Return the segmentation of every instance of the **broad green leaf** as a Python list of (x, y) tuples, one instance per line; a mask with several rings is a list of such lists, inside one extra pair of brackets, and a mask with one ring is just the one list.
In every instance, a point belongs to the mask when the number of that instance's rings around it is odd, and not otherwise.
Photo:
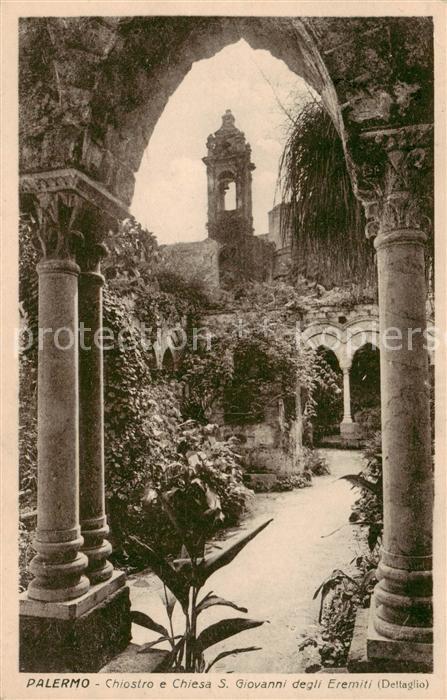
[(257, 651), (262, 649), (261, 647), (257, 647), (251, 646), (253, 647), (240, 648), (222, 652), (216, 656), (210, 664), (206, 667), (205, 673), (208, 673), (213, 665), (223, 658), (234, 655), (246, 652)]
[(368, 491), (374, 495), (379, 498), (382, 496), (382, 490), (380, 484), (372, 482), (366, 479), (359, 475), (351, 474), (353, 475), (345, 475), (338, 478), (346, 480), (351, 484), (353, 488), (362, 488)]
[(188, 608), (190, 583), (183, 573), (174, 569), (166, 558), (156, 552), (150, 547), (131, 534), (129, 538), (136, 543), (146, 551), (147, 562), (165, 585), (170, 589), (182, 606), (185, 611)]
[(150, 617), (144, 613), (137, 611), (131, 611), (131, 621), (134, 623), (151, 630), (159, 633), (160, 635), (169, 637), (169, 633), (166, 628), (156, 622)]
[[(147, 653), (153, 649), (157, 644), (167, 641), (172, 642), (172, 641), (171, 637), (161, 636), (156, 640), (145, 644), (140, 647), (137, 652), (139, 654)], [(177, 635), (174, 639), (178, 639), (181, 638), (181, 635)]]
[(175, 605), (177, 601), (175, 597), (168, 588), (164, 584), (163, 589), (163, 593), (159, 594), (166, 609), (169, 619), (171, 619)]
[(202, 652), (213, 645), (241, 632), (264, 624), (264, 621), (259, 621), (242, 618), (232, 618), (219, 621), (211, 625), (201, 632), (197, 639), (197, 649)]
[(230, 607), (244, 613), (248, 612), (247, 608), (239, 606), (232, 602), (219, 597), (214, 595), (215, 596), (209, 596), (205, 598), (198, 604), (196, 609), (197, 615), (204, 610), (210, 607), (218, 605)]
[(243, 535), (234, 542), (224, 549), (205, 558), (197, 568), (196, 575), (196, 585), (200, 587), (204, 584), (211, 574), (230, 563), (245, 546), (274, 520), (270, 519), (249, 533)]

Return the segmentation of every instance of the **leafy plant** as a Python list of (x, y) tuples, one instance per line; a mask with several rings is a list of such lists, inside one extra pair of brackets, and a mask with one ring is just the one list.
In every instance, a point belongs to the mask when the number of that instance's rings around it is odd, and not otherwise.
[(375, 550), (382, 537), (383, 525), (383, 500), (382, 487), (381, 440), (380, 433), (376, 433), (368, 442), (365, 450), (368, 460), (365, 469), (358, 474), (346, 475), (340, 478), (347, 480), (353, 487), (361, 490), (361, 496), (354, 504), (349, 522), (368, 527), (367, 542), (371, 553)]
[(296, 474), (278, 474), (272, 484), (258, 479), (252, 486), (255, 493), (286, 492), (294, 489), (312, 486), (311, 475), (309, 471), (303, 470), (303, 472)]
[(314, 476), (322, 476), (330, 473), (329, 465), (325, 457), (317, 450), (307, 448), (309, 447), (304, 447), (303, 449), (304, 471), (309, 473)]
[(322, 627), (321, 633), (315, 638), (306, 638), (299, 647), (300, 651), (311, 645), (318, 648), (322, 664), (326, 666), (339, 667), (345, 665), (351, 642), (355, 620), (355, 614), (358, 607), (367, 607), (373, 587), (376, 582), (374, 568), (364, 569), (363, 557), (356, 558), (356, 564), (360, 571), (358, 575), (350, 576), (342, 570), (336, 569), (322, 582), (315, 592), (313, 598), (321, 597), (319, 616), (319, 622)]
[[(211, 575), (234, 560), (238, 553), (272, 521), (267, 521), (250, 532), (241, 536), (224, 548), (206, 553), (206, 541), (213, 533), (216, 526), (223, 519), (219, 497), (197, 475), (196, 470), (192, 469), (183, 475), (183, 484), (166, 491), (152, 491), (146, 496), (149, 504), (159, 500), (182, 541), (182, 546), (179, 558), (174, 561), (132, 536), (133, 541), (144, 551), (146, 562), (162, 581), (164, 594), (163, 598), (169, 626), (162, 625), (143, 613), (136, 611), (131, 612), (133, 622), (157, 633), (159, 638), (142, 646), (138, 653), (149, 653), (160, 644), (168, 642), (171, 648), (159, 671), (193, 672), (209, 672), (213, 665), (225, 656), (254, 651), (259, 647), (244, 647), (222, 652), (212, 660), (206, 660), (204, 654), (210, 647), (243, 631), (263, 625), (263, 621), (239, 617), (223, 619), (198, 632), (198, 619), (203, 611), (213, 606), (225, 606), (246, 614), (247, 609), (216, 595), (211, 591), (199, 598), (200, 592)], [(173, 620), (173, 612), (177, 602), (182, 610), (184, 624), (179, 634), (175, 632)]]

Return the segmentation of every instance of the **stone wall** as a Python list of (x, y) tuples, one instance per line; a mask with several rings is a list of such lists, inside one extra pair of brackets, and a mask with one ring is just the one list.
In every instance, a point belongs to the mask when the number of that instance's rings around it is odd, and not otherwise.
[(253, 281), (262, 282), (271, 280), (274, 261), (274, 248), (272, 244), (261, 237), (250, 235), (245, 235), (234, 240), (233, 244), (224, 245), (216, 240), (209, 238), (202, 241), (182, 243), (162, 246), (160, 250), (162, 261), (167, 268), (187, 279), (199, 279), (210, 289), (216, 289), (220, 287), (230, 289), (242, 282)]
[(202, 281), (206, 287), (213, 289), (219, 287), (219, 253), (221, 246), (217, 241), (208, 238), (202, 241), (183, 243), (178, 243), (162, 246), (160, 250), (162, 262), (170, 269), (186, 279), (198, 279)]
[(209, 420), (219, 425), (222, 437), (236, 436), (240, 442), (239, 450), (243, 459), (243, 463), (248, 472), (256, 473), (263, 472), (287, 474), (301, 472), (303, 467), (301, 458), (302, 450), (302, 418), (299, 414), (296, 420), (289, 421), (285, 419), (284, 405), (282, 400), (278, 400), (272, 405), (266, 406), (263, 422), (244, 424), (229, 424), (225, 423), (224, 411), (219, 407), (215, 406), (209, 416)]
[(378, 308), (377, 304), (357, 304), (349, 308), (344, 307), (341, 303), (337, 305), (320, 303), (307, 311), (303, 317), (302, 326), (304, 328), (316, 321), (325, 321), (330, 324), (343, 325), (361, 318), (365, 318), (369, 317), (373, 319), (378, 319)]
[(266, 282), (270, 281), (272, 277), (274, 254), (274, 246), (260, 237), (252, 235), (246, 235), (239, 238), (232, 244), (225, 245), (222, 249), (219, 256), (219, 266), (221, 286), (227, 289), (233, 288), (239, 284), (247, 281)]

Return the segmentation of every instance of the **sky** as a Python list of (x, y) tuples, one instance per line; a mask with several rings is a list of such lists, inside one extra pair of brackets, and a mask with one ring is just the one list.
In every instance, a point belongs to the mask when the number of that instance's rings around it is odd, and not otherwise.
[(142, 224), (155, 233), (160, 243), (203, 240), (207, 235), (206, 229), (207, 195), (206, 168), (201, 159), (206, 155), (206, 138), (221, 126), (221, 118), (226, 109), (231, 109), (235, 118), (237, 127), (243, 131), (252, 148), (252, 160), (256, 166), (253, 176), (253, 212), (255, 233), (262, 234), (268, 232), (268, 211), (273, 208), (279, 161), (290, 122), (284, 110), (310, 99), (310, 88), (280, 60), (276, 59), (267, 51), (251, 49), (244, 40), (226, 47), (212, 58), (196, 62), (170, 99), (154, 130), (136, 177), (136, 186), (131, 211)]

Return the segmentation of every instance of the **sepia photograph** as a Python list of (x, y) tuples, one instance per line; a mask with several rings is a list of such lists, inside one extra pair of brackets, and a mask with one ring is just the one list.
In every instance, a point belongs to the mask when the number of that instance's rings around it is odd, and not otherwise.
[(446, 290), (437, 250), (444, 234), (435, 216), (446, 175), (442, 162), (435, 210), (435, 168), (445, 129), (434, 113), (444, 106), (445, 71), (436, 83), (436, 66), (446, 62), (437, 3), (403, 3), (400, 13), (378, 3), (332, 3), (306, 8), (306, 3), (157, 3), (6, 3), (15, 55), (8, 66), (16, 93), (18, 143), (10, 146), (17, 204), (1, 237), (12, 278), (10, 302), (2, 305), (10, 321), (3, 332), (13, 359), (1, 371), (16, 382), (17, 421), (9, 432), (16, 456), (3, 461), (11, 487), (12, 579), (14, 643), (8, 649), (20, 694), (6, 697), (171, 697), (288, 697), (311, 694), (315, 697), (386, 697), (429, 697), (436, 674), (445, 674), (445, 588), (434, 606), (434, 586), (445, 587), (445, 408), (440, 404), (445, 387), (445, 311), (434, 295)]

